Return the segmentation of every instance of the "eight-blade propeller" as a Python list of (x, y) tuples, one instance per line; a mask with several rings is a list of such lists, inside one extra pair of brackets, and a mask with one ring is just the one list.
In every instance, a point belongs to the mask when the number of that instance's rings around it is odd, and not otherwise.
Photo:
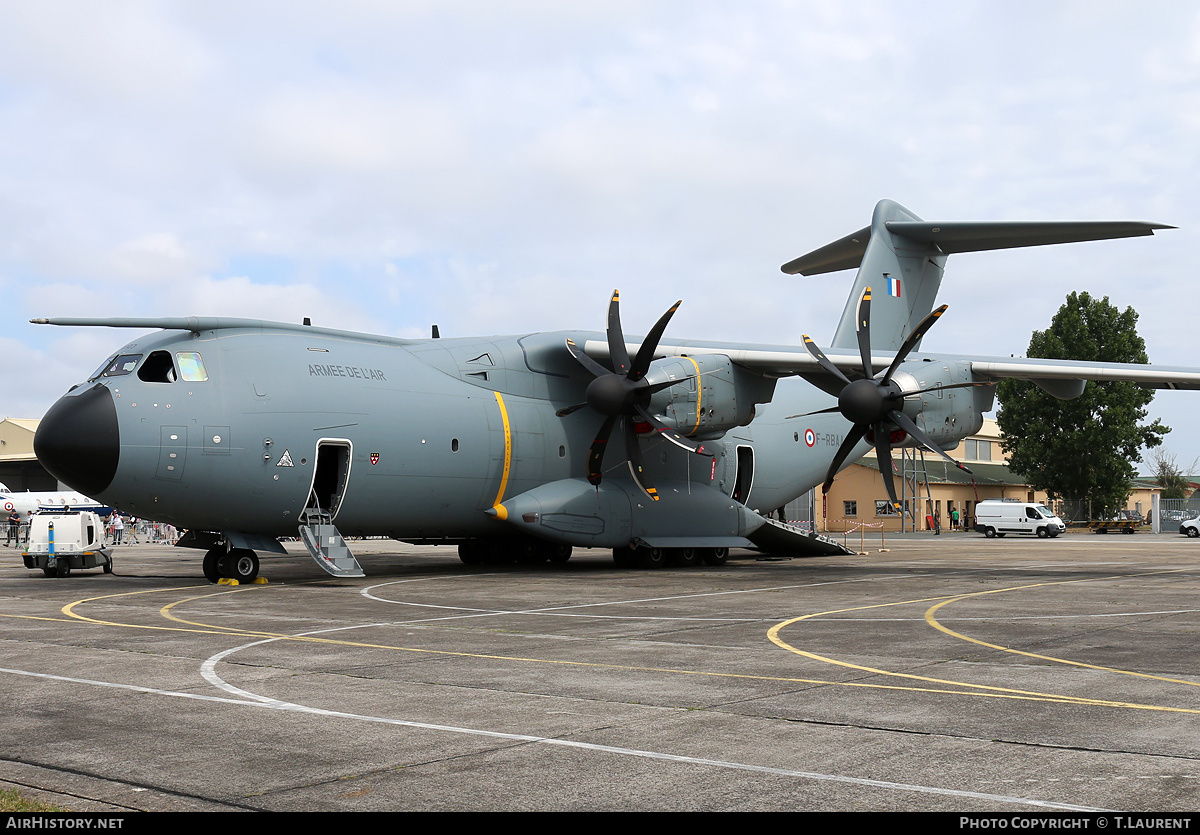
[[(899, 511), (900, 505), (895, 489), (891, 451), (891, 426), (901, 429), (924, 446), (969, 474), (969, 469), (949, 456), (910, 418), (902, 411), (904, 398), (915, 394), (984, 384), (980, 383), (962, 383), (906, 392), (893, 379), (893, 374), (911, 351), (948, 307), (943, 305), (930, 313), (907, 338), (882, 376), (876, 379), (871, 361), (870, 322), (871, 288), (867, 287), (860, 300), (857, 311), (857, 338), (864, 378), (852, 381), (827, 357), (808, 335), (803, 336), (805, 347), (824, 370), (845, 383), (838, 397), (838, 406), (806, 414), (840, 412), (853, 425), (831, 462), (822, 489), (827, 493), (836, 474), (851, 451), (868, 432), (872, 434), (881, 473), (892, 505)], [(788, 418), (801, 417), (806, 415), (793, 415)]]
[(586, 401), (557, 411), (561, 418), (589, 405), (606, 417), (590, 448), (587, 465), (587, 476), (590, 483), (600, 485), (602, 478), (602, 462), (609, 437), (618, 419), (623, 423), (627, 454), (633, 477), (640, 487), (656, 502), (660, 498), (644, 467), (638, 437), (638, 425), (643, 424), (667, 440), (690, 452), (709, 456), (704, 447), (689, 440), (654, 416), (647, 408), (653, 394), (691, 378), (674, 379), (652, 384), (645, 379), (659, 341), (669, 321), (681, 303), (677, 301), (658, 321), (646, 337), (632, 362), (625, 344), (619, 316), (619, 292), (614, 290), (608, 310), (607, 336), (613, 371), (608, 370), (586, 354), (571, 340), (567, 338), (566, 345), (573, 357), (596, 377), (587, 386)]

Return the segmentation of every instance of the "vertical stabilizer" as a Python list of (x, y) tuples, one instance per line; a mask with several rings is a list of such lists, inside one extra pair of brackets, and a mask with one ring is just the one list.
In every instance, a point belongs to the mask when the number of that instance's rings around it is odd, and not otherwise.
[(856, 315), (858, 302), (866, 287), (872, 288), (871, 317), (871, 340), (873, 349), (896, 352), (908, 335), (932, 310), (941, 284), (946, 257), (933, 243), (914, 240), (889, 230), (887, 223), (922, 220), (899, 204), (889, 200), (882, 200), (875, 207), (869, 234), (855, 282), (831, 344), (834, 349), (857, 350)]
[(856, 281), (831, 344), (835, 349), (856, 350), (857, 306), (866, 287), (872, 288), (870, 337), (874, 349), (893, 352), (933, 309), (948, 254), (1154, 235), (1155, 230), (1174, 228), (1164, 224), (1134, 221), (973, 221), (925, 222), (895, 202), (883, 199), (875, 207), (871, 225), (781, 266), (784, 273), (814, 275), (859, 267)]

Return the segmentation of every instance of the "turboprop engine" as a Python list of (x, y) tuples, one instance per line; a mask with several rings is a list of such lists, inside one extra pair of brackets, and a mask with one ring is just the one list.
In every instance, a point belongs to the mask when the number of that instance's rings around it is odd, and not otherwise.
[(657, 392), (650, 400), (648, 409), (684, 435), (695, 440), (712, 440), (722, 437), (728, 430), (749, 424), (755, 415), (755, 404), (770, 401), (776, 380), (735, 365), (728, 356), (717, 354), (703, 354), (695, 357), (684, 356), (659, 359), (651, 364), (647, 377), (652, 383), (667, 380), (680, 380), (676, 384)]

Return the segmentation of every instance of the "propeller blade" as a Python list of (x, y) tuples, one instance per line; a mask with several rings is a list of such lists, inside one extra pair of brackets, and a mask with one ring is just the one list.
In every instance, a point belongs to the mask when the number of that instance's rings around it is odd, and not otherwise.
[(948, 309), (948, 305), (943, 305), (927, 315), (912, 333), (906, 339), (892, 361), (882, 379), (882, 383), (887, 383), (898, 366), (902, 363), (909, 353), (943, 313)]
[(874, 376), (871, 360), (870, 322), (871, 288), (866, 287), (859, 302), (857, 313), (857, 324), (856, 328), (857, 338), (864, 375), (868, 379)]
[(868, 428), (864, 425), (854, 425), (839, 448), (827, 472), (826, 479), (822, 487), (823, 492), (827, 492), (832, 484), (835, 477), (842, 464), (852, 449), (862, 439)]
[(559, 410), (555, 413), (557, 417), (564, 417), (569, 415), (588, 405), (586, 401)]
[(787, 416), (783, 419), (787, 420), (819, 414), (838, 412), (840, 411), (840, 407), (836, 405), (825, 409), (810, 412)]
[(889, 428), (886, 424), (881, 422), (874, 427), (876, 453), (881, 475), (890, 500), (894, 508), (899, 511), (901, 506), (896, 494), (893, 473), (894, 463), (891, 455), (890, 434)]
[(590, 357), (579, 348), (569, 337), (566, 341), (566, 347), (573, 357), (590, 372), (596, 377), (600, 377), (612, 373)]
[(970, 469), (956, 461), (936, 445), (928, 435), (922, 430), (906, 415), (898, 410), (891, 410), (886, 417), (931, 451), (937, 454), (961, 470), (971, 474)]
[(612, 428), (618, 416), (614, 415), (606, 418), (590, 448), (587, 463), (587, 477), (589, 482), (598, 486), (602, 480), (602, 463), (604, 454)]
[(647, 371), (659, 342), (670, 320), (683, 301), (679, 300), (659, 319), (644, 340), (639, 349), (628, 376), (631, 381), (636, 381), (642, 379)]
[(613, 369), (617, 374), (625, 374), (630, 369), (630, 358), (624, 341), (619, 312), (619, 290), (614, 290), (610, 302), (608, 313), (607, 335)]
[(628, 461), (634, 481), (653, 501), (660, 501), (659, 495), (643, 465), (643, 459), (637, 434), (631, 420), (625, 420), (625, 435)]
[(692, 441), (683, 436), (680, 432), (662, 422), (642, 406), (635, 406), (635, 409), (641, 418), (652, 426), (654, 430), (667, 440), (684, 449), (697, 454), (713, 456), (713, 453), (707, 451), (703, 446)]
[(805, 334), (803, 337), (804, 344), (809, 353), (815, 358), (826, 372), (832, 374), (845, 383), (849, 385), (850, 380), (838, 367), (831, 362), (823, 352), (809, 336)]

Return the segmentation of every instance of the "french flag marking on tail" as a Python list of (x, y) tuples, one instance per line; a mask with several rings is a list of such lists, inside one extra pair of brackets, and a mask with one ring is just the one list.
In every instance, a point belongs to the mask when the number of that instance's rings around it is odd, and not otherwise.
[(899, 278), (888, 277), (887, 282), (887, 291), (889, 296), (899, 298), (901, 295), (901, 284)]

